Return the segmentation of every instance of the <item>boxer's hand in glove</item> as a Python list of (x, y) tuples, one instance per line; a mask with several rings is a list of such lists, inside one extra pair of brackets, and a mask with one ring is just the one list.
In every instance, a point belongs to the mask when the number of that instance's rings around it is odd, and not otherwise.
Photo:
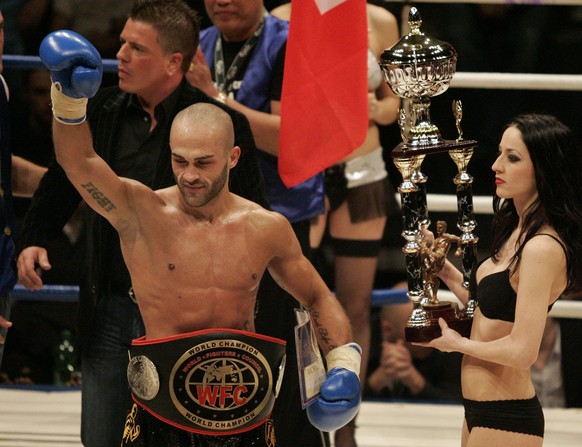
[(328, 372), (326, 381), (322, 384), (319, 397), (307, 407), (307, 414), (310, 421), (315, 427), (323, 431), (334, 431), (344, 426), (354, 418), (358, 411), (361, 400), (361, 390), (359, 376), (361, 357), (361, 348), (354, 342), (331, 350), (327, 356)]
[(58, 121), (67, 124), (79, 124), (85, 120), (87, 99), (95, 95), (100, 86), (102, 78), (102, 62), (99, 53), (91, 43), (79, 34), (68, 30), (59, 30), (51, 33), (45, 37), (40, 46), (39, 52), (41, 60), (49, 70), (53, 83), (51, 91), (53, 114)]

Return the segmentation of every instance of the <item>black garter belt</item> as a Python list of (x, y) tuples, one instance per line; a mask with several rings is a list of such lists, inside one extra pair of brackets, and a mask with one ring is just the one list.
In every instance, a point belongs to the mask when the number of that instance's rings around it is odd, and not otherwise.
[(544, 438), (544, 428), (545, 422), (542, 408), (537, 396), (527, 399), (502, 400), (484, 401), (478, 401), (463, 399), (463, 403), (465, 410), (465, 417), (469, 433), (475, 427), (482, 427), (532, 435)]
[(147, 340), (143, 337), (133, 340), (127, 374), (133, 398), (138, 404), (158, 419), (175, 427), (198, 434), (220, 436), (237, 434), (248, 431), (264, 423), (271, 413), (283, 377), (285, 360), (285, 341), (279, 339), (245, 331), (226, 329), (209, 329), (164, 338)]

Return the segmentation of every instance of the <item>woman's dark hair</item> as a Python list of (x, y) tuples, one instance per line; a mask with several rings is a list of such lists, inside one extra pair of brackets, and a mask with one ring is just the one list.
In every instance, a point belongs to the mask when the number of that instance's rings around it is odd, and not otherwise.
[[(518, 129), (527, 148), (533, 164), (538, 199), (524, 211), (523, 227), (518, 237), (518, 246), (515, 254), (511, 261), (511, 268), (517, 267), (523, 246), (545, 226), (551, 226), (556, 232), (566, 248), (568, 285), (565, 292), (577, 292), (582, 290), (582, 193), (580, 178), (582, 171), (582, 157), (577, 143), (570, 129), (553, 116), (541, 114), (525, 114), (517, 117), (504, 128), (514, 127)], [(499, 252), (517, 226), (519, 217), (512, 199), (502, 199), (494, 194), (493, 206), (495, 214), (493, 222), (492, 257), (497, 261)]]
[(168, 54), (177, 52), (183, 54), (183, 61), (181, 67), (182, 72), (186, 73), (199, 45), (199, 19), (196, 11), (183, 0), (136, 0), (131, 8), (129, 16), (132, 20), (147, 23), (153, 26), (159, 32), (159, 43), (162, 49)]

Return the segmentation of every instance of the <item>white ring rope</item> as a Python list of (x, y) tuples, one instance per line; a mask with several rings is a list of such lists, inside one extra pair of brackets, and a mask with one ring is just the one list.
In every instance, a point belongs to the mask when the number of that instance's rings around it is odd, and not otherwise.
[[(582, 0), (513, 0), (509, 2), (506, 0), (415, 0), (415, 3), (448, 3), (453, 4), (457, 3), (470, 4), (503, 4), (520, 5), (543, 6), (570, 5), (575, 6), (582, 5)], [(384, 0), (384, 3), (409, 3), (409, 0)]]
[[(582, 319), (582, 301), (572, 300), (562, 298), (557, 300), (554, 304), (549, 314), (549, 316), (556, 318), (575, 318)], [(447, 290), (438, 290), (439, 301), (444, 301), (457, 302), (460, 306), (460, 303), (454, 294)]]
[(578, 91), (582, 91), (582, 76), (578, 75), (554, 74), (509, 73), (487, 72), (475, 73), (473, 72), (457, 72), (453, 77), (450, 84), (450, 88), (504, 89), (527, 90)]

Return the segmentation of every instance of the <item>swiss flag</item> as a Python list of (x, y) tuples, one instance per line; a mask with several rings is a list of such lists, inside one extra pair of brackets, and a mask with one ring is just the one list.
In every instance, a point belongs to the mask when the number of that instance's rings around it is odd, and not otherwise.
[(368, 124), (367, 75), (367, 20), (365, 0), (298, 0), (293, 2), (288, 35), (281, 103), (281, 119), (279, 161), (279, 173), (287, 187), (291, 187), (309, 178), (340, 160), (361, 145), (364, 141)]

